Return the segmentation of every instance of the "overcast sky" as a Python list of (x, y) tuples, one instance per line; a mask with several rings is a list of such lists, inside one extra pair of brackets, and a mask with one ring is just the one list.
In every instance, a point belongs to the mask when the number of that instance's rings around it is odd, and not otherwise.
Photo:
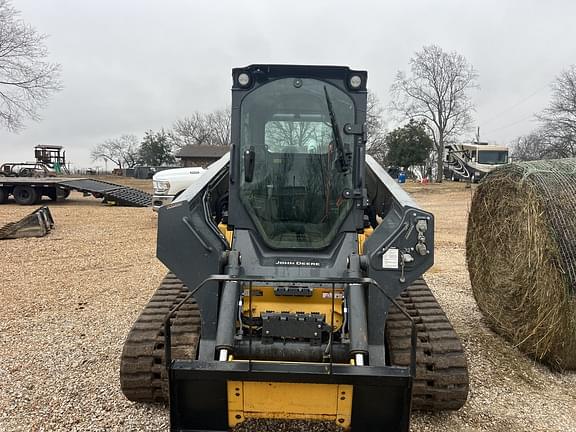
[(441, 1), (281, 1), (114, 0), (12, 0), (23, 19), (50, 36), (47, 41), (51, 60), (62, 64), (64, 90), (54, 96), (38, 123), (28, 122), (25, 130), (16, 135), (0, 129), (0, 162), (34, 159), (32, 147), (37, 144), (63, 145), (74, 168), (104, 164), (90, 161), (90, 148), (103, 140), (128, 133), (142, 136), (147, 129), (169, 128), (175, 120), (197, 111), (210, 111), (230, 104), (231, 68), (255, 63), (287, 63), (344, 65), (368, 71), (368, 84), (385, 106), (389, 100), (389, 89), (397, 70), (407, 70), (410, 57), (424, 45), (437, 44), (447, 51), (454, 50), (465, 56), (478, 71), (480, 88), (472, 93), (477, 107), (475, 118), (483, 140), (508, 144), (515, 137), (530, 132), (536, 125), (532, 115), (545, 107), (550, 99), (550, 83), (561, 70), (576, 62), (576, 1)]

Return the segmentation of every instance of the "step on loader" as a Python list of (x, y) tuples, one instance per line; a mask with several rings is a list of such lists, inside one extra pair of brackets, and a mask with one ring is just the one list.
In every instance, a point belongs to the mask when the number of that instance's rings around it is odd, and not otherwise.
[(434, 263), (434, 217), (419, 207), (366, 152), (367, 73), (343, 67), (321, 66), (253, 65), (232, 70), (232, 149), (172, 203), (159, 209), (157, 255), (170, 271), (128, 334), (121, 360), (121, 384), (124, 394), (133, 401), (169, 401), (171, 431), (225, 431), (263, 420), (330, 422), (344, 431), (409, 431), (411, 409), (459, 409), (465, 402), (468, 390), (467, 364), (460, 341), (421, 275)]

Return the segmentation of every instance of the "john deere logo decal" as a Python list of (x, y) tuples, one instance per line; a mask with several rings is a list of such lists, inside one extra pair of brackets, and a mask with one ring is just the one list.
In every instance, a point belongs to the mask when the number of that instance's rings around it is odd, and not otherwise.
[(291, 259), (277, 259), (274, 264), (274, 265), (285, 266), (292, 266), (313, 267), (321, 267), (321, 266), (320, 262), (314, 261), (293, 260)]

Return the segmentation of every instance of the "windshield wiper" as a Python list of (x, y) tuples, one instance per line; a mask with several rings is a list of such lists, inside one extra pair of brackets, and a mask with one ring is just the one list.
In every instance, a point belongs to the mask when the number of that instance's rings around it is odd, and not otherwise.
[(346, 157), (344, 145), (341, 137), (339, 128), (335, 114), (333, 108), (326, 86), (324, 86), (325, 97), (329, 113), (335, 143), (337, 148), (338, 158), (338, 171), (342, 172), (346, 172), (348, 169), (348, 161)]

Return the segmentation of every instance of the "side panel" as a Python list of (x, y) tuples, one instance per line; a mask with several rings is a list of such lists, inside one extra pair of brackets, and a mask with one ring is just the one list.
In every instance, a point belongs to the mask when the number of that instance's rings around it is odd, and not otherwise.
[[(228, 172), (228, 155), (226, 155), (210, 167), (204, 175), (177, 198), (173, 203), (159, 209), (157, 249), (157, 257), (191, 289), (195, 288), (211, 274), (217, 274), (221, 272), (223, 254), (228, 248), (225, 238), (209, 219), (206, 213), (206, 192)], [(217, 325), (219, 297), (219, 291), (212, 281), (197, 291), (194, 296), (199, 306), (202, 318), (201, 339), (198, 358), (213, 359)]]
[[(368, 276), (375, 280), (394, 298), (433, 265), (434, 257), (434, 220), (433, 215), (420, 209), (412, 199), (384, 170), (372, 157), (366, 156), (367, 178), (377, 183), (376, 188), (381, 193), (374, 200), (376, 205), (384, 207), (385, 214), (383, 220), (364, 243), (364, 253), (367, 259), (366, 263)], [(368, 342), (370, 349), (370, 364), (385, 364), (385, 322), (390, 302), (376, 287), (371, 286), (368, 291)], [(374, 317), (383, 317), (375, 320)]]
[(418, 205), (384, 170), (372, 157), (366, 156), (366, 169), (370, 172), (370, 176), (377, 179), (380, 184), (380, 188), (389, 192), (390, 196), (387, 211), (381, 223), (364, 243), (364, 253), (368, 259), (368, 275), (385, 287), (392, 297), (395, 297), (434, 264), (434, 219), (432, 214), (421, 209)]

